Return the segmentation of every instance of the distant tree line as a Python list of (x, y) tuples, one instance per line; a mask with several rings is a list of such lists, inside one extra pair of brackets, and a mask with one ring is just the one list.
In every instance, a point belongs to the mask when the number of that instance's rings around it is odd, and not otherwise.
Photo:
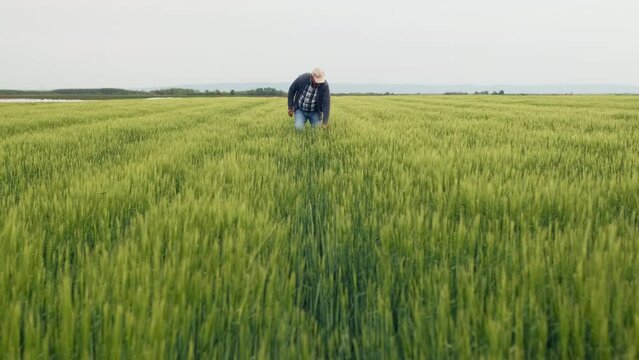
[(468, 93), (466, 92), (445, 92), (444, 95), (468, 95)]
[[(505, 92), (502, 90), (498, 91), (500, 92), (494, 91), (491, 93), (488, 91), (480, 91), (482, 92), (476, 91), (473, 93), (476, 95), (505, 95)], [(445, 92), (444, 95), (468, 95), (468, 93), (466, 92)]]
[(396, 94), (386, 91), (388, 92), (383, 93), (369, 92), (331, 92), (331, 96), (393, 96)]
[(13, 90), (0, 90), (0, 98), (39, 98), (62, 99), (107, 99), (130, 98), (169, 97), (204, 97), (227, 96), (247, 96), (270, 97), (282, 97), (287, 96), (286, 92), (273, 88), (267, 87), (241, 91), (230, 90), (230, 91), (211, 90), (200, 91), (200, 90), (180, 88), (171, 88), (147, 91), (141, 90), (130, 90), (114, 88), (78, 89), (61, 89), (42, 91), (35, 90), (31, 91)]
[(117, 88), (95, 88), (93, 89), (61, 89), (51, 90), (50, 93), (57, 94), (74, 94), (97, 95), (122, 95), (126, 96), (135, 95), (144, 95), (147, 93), (143, 91), (121, 89)]
[(475, 91), (474, 95), (503, 95), (506, 93), (502, 90), (498, 91), (500, 92), (494, 91), (491, 93), (488, 92), (490, 91), (485, 91), (479, 92)]
[(0, 90), (0, 98), (24, 98), (47, 99), (82, 99), (86, 100), (101, 99), (114, 99), (137, 98), (146, 98), (151, 97), (149, 93), (144, 91), (130, 90), (111, 88), (99, 88), (95, 89), (70, 89), (40, 90)]
[(268, 97), (287, 96), (286, 92), (273, 88), (268, 87), (266, 88), (262, 88), (240, 91), (231, 90), (227, 92), (218, 90), (207, 90), (203, 91), (192, 89), (174, 88), (155, 90), (150, 91), (151, 94), (159, 96), (173, 96), (178, 97), (201, 96), (255, 96)]

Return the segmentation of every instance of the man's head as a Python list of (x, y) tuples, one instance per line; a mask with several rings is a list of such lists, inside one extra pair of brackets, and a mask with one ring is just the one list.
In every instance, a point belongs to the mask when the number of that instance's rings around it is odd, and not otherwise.
[(311, 73), (311, 81), (314, 86), (325, 83), (325, 76), (324, 72), (320, 69), (318, 68), (314, 68)]

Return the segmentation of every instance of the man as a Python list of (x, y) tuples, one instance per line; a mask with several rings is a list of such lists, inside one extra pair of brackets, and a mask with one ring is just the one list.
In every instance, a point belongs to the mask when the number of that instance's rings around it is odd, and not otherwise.
[(289, 117), (295, 116), (295, 128), (299, 131), (303, 130), (307, 120), (309, 120), (312, 127), (320, 126), (324, 127), (328, 126), (329, 115), (330, 111), (330, 92), (328, 83), (325, 80), (325, 74), (320, 68), (314, 68), (311, 73), (305, 73), (299, 76), (291, 85), (288, 92), (288, 113)]

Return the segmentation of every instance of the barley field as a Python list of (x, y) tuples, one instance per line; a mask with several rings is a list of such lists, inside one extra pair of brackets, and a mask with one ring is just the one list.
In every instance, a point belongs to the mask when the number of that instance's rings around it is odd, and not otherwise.
[(639, 96), (392, 96), (388, 97), (333, 97), (331, 128), (297, 133), (286, 113), (286, 99), (242, 98), (95, 101), (63, 104), (0, 104), (0, 358), (193, 359), (354, 359), (637, 358), (639, 354)]

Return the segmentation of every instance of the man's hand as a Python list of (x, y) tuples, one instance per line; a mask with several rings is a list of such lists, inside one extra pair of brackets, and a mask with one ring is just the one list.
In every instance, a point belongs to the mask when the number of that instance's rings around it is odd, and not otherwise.
[(288, 116), (291, 117), (293, 116), (294, 112), (292, 108), (289, 108), (288, 111)]

